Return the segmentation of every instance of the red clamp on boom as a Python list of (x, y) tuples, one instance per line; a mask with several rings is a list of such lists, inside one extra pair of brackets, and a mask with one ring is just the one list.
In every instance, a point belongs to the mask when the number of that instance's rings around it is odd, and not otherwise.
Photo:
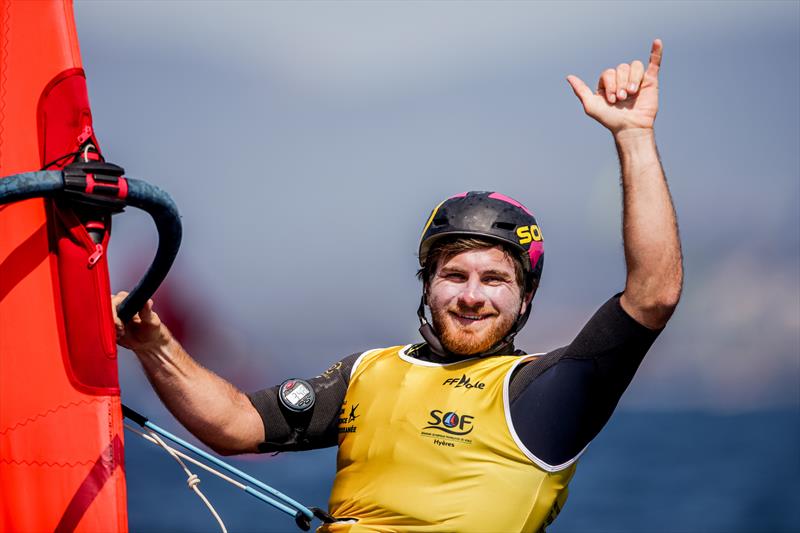
[(85, 193), (89, 195), (96, 194), (107, 196), (114, 196), (120, 199), (125, 199), (127, 195), (127, 181), (123, 176), (112, 177), (88, 173), (85, 175), (86, 185)]
[(128, 192), (128, 181), (123, 177), (124, 169), (120, 166), (102, 161), (79, 161), (66, 166), (63, 171), (65, 191), (71, 194), (73, 200), (96, 207), (100, 207), (113, 212), (121, 211), (124, 207)]

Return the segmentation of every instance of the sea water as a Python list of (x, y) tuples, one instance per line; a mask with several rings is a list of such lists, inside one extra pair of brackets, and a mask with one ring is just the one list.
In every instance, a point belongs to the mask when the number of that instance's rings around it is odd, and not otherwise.
[[(583, 455), (571, 485), (568, 503), (548, 533), (591, 532), (707, 532), (711, 533), (800, 532), (800, 414), (797, 410), (725, 415), (697, 413), (617, 413)], [(129, 524), (131, 531), (209, 532), (220, 531), (214, 519), (197, 497), (187, 487), (183, 471), (169, 456), (129, 432), (126, 437), (126, 467), (128, 479)], [(335, 448), (325, 450), (236, 459), (230, 462), (305, 504), (325, 508), (335, 466)], [(288, 532), (299, 531), (291, 517), (270, 507), (208, 473), (193, 467), (202, 480), (200, 486), (215, 506), (231, 532)]]

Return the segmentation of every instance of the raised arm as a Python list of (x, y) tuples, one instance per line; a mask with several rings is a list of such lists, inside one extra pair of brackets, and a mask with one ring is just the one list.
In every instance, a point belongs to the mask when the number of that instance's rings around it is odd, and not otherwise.
[[(264, 441), (264, 428), (260, 416), (246, 395), (231, 384), (202, 366), (189, 356), (152, 309), (152, 300), (127, 324), (123, 324), (114, 312), (118, 343), (132, 350), (137, 355), (148, 378), (161, 400), (174, 416), (193, 434), (216, 452), (225, 455), (258, 451), (257, 445)], [(114, 310), (127, 294), (122, 292), (112, 297), (112, 306)]]
[(570, 75), (567, 79), (587, 114), (611, 131), (615, 141), (621, 167), (623, 194), (623, 234), (627, 273), (625, 290), (619, 302), (624, 310), (638, 322), (652, 329), (662, 328), (671, 316), (680, 297), (683, 277), (681, 249), (675, 212), (656, 146), (653, 127), (658, 109), (658, 78), (663, 46), (659, 39), (653, 42), (648, 66), (646, 70), (640, 61), (620, 64), (616, 69), (607, 69), (601, 75), (596, 92), (592, 92), (578, 76)]

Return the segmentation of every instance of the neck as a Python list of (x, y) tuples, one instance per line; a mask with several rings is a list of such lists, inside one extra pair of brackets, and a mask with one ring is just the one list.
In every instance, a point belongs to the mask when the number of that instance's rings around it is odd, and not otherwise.
[(493, 353), (467, 354), (457, 354), (450, 352), (442, 353), (434, 350), (429, 343), (421, 343), (412, 347), (407, 353), (413, 357), (422, 360), (442, 364), (451, 363), (478, 357), (486, 357), (498, 354), (507, 355), (514, 354), (516, 350), (513, 343), (507, 343), (501, 346), (502, 350), (492, 350)]

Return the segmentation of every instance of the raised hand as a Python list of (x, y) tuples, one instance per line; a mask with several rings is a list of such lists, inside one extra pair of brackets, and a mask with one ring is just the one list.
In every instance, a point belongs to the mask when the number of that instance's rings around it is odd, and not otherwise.
[(660, 39), (655, 39), (652, 44), (649, 62), (646, 71), (641, 61), (636, 60), (629, 64), (623, 62), (616, 69), (610, 68), (601, 73), (596, 92), (592, 92), (582, 80), (574, 75), (567, 76), (567, 80), (581, 102), (586, 113), (615, 134), (630, 129), (652, 129), (658, 109), (658, 76), (662, 55), (663, 45)]
[(144, 349), (164, 342), (166, 333), (158, 316), (153, 310), (153, 300), (148, 300), (143, 309), (138, 312), (128, 323), (123, 323), (116, 313), (117, 306), (127, 297), (128, 292), (122, 291), (112, 297), (112, 310), (116, 331), (117, 343), (129, 349), (134, 350)]

